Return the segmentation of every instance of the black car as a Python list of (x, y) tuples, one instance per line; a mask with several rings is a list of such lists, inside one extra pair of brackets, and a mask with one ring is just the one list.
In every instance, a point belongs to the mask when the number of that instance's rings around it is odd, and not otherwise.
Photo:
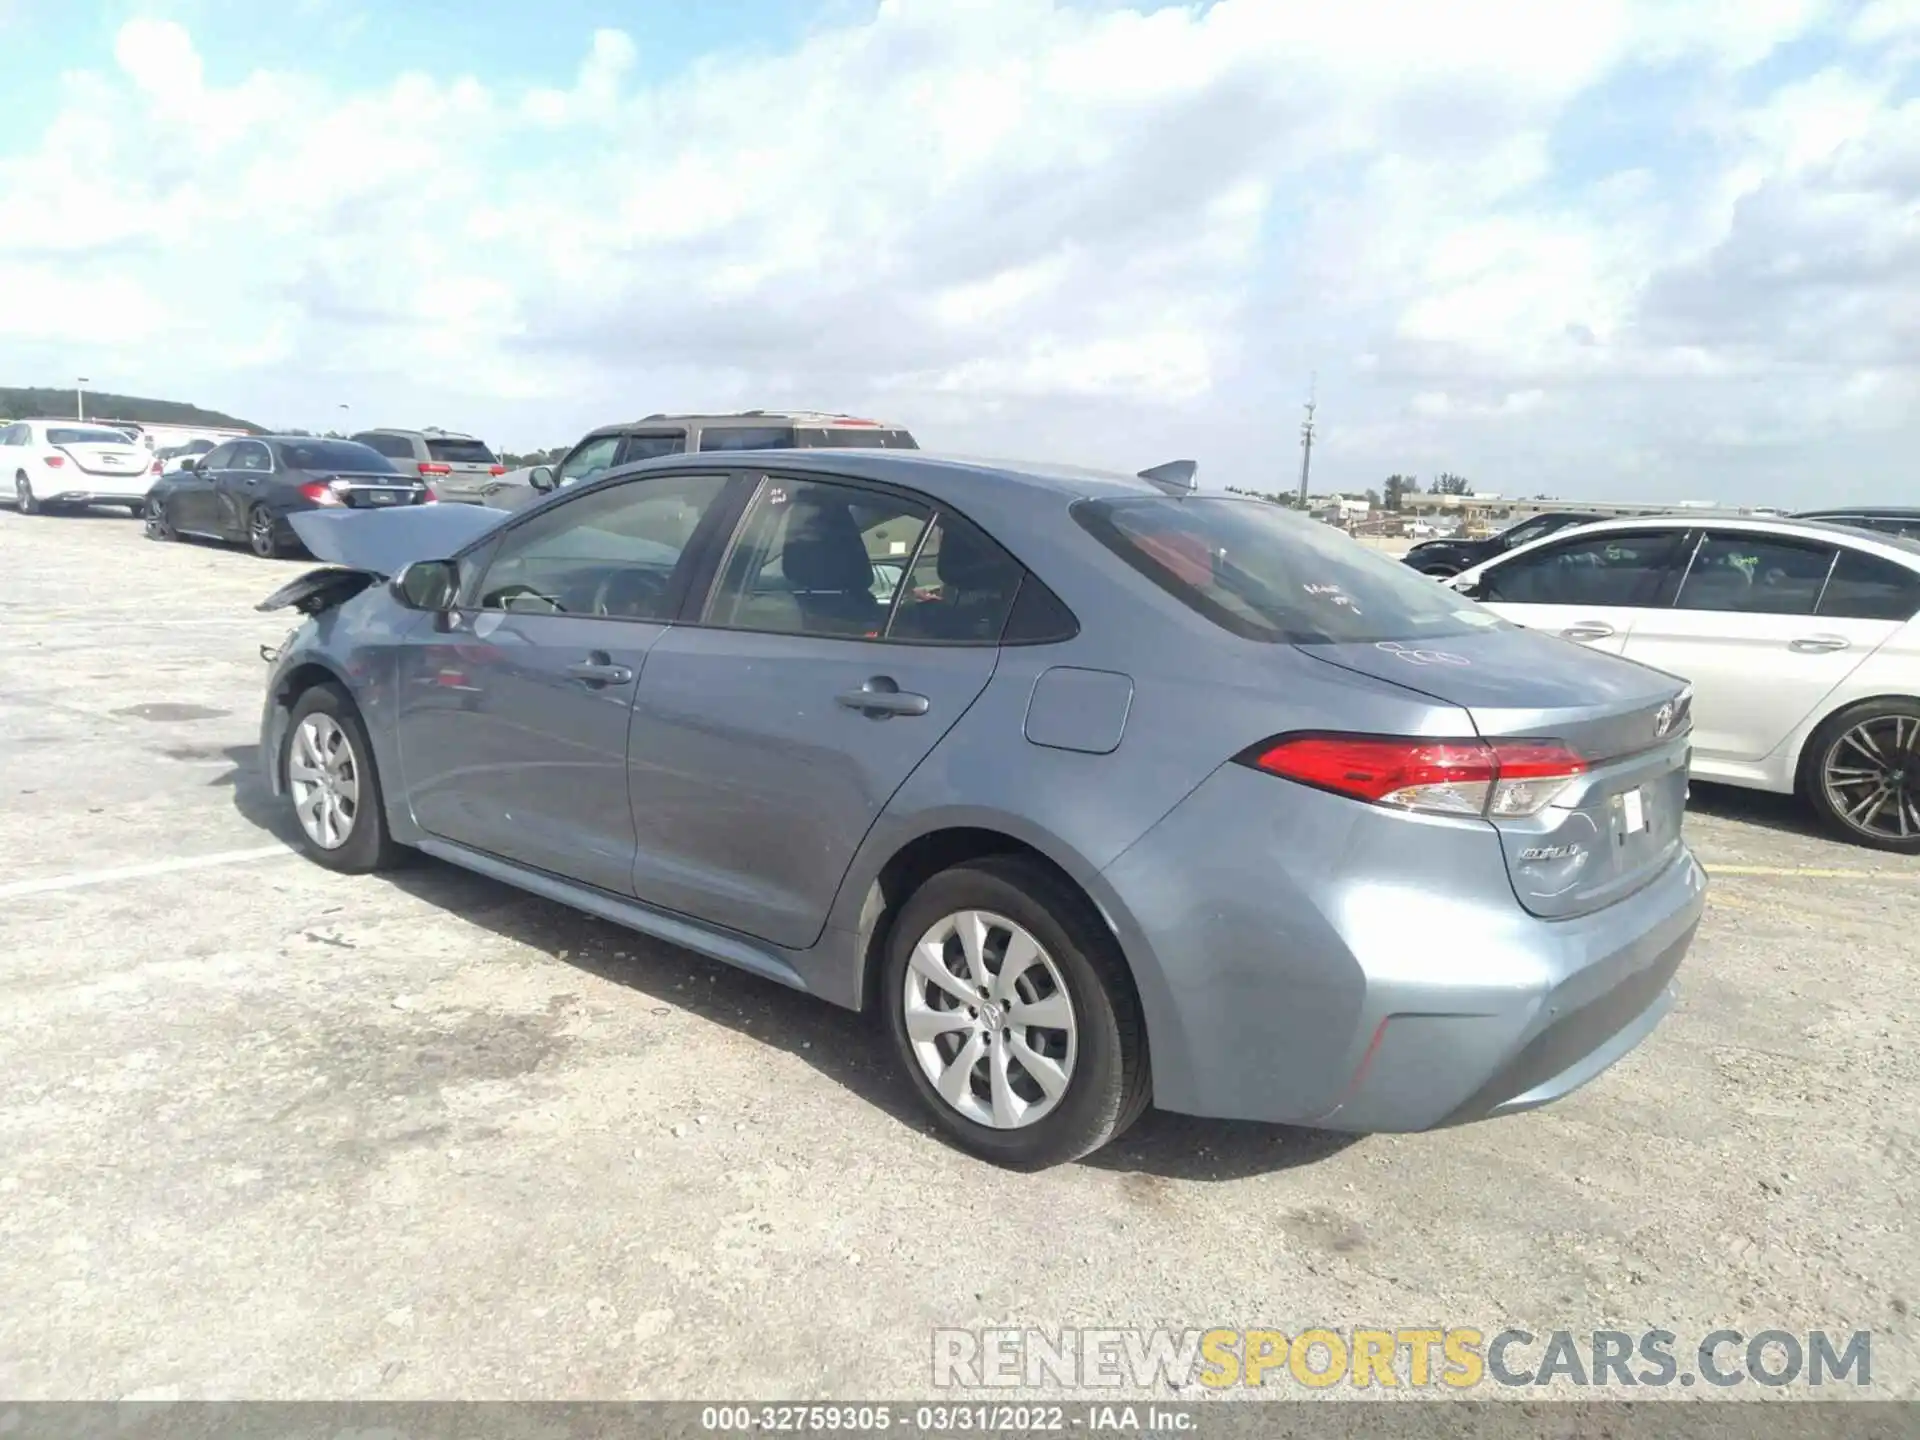
[(1451, 538), (1428, 541), (1414, 546), (1402, 558), (1406, 564), (1424, 573), (1438, 577), (1448, 577), (1494, 557), (1563, 529), (1595, 522), (1606, 517), (1595, 514), (1575, 512), (1548, 512), (1523, 520), (1488, 538), (1477, 540)]
[(299, 436), (264, 436), (230, 441), (154, 481), (144, 511), (147, 536), (165, 541), (191, 535), (226, 541), (244, 540), (256, 554), (270, 559), (299, 545), (285, 518), (296, 511), (336, 507), (369, 508), (424, 504), (436, 497), (419, 477), (401, 474), (382, 454), (355, 442)]
[(1896, 507), (1863, 506), (1848, 508), (1825, 509), (1795, 514), (1791, 518), (1817, 521), (1868, 530), (1883, 535), (1920, 540), (1920, 507)]

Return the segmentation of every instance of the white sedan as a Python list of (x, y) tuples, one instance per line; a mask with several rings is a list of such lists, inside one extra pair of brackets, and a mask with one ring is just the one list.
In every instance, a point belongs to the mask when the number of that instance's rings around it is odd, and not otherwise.
[(1694, 682), (1692, 774), (1699, 779), (1801, 796), (1836, 831), (1859, 844), (1920, 854), (1920, 585), (1920, 543), (1822, 523), (1781, 519), (1668, 516), (1600, 522), (1561, 532), (1469, 569), (1446, 582), (1514, 622), (1657, 667)]
[(120, 430), (75, 421), (31, 420), (0, 426), (0, 498), (9, 498), (22, 514), (101, 504), (123, 506), (137, 516), (143, 514), (146, 495), (161, 464), (139, 443)]

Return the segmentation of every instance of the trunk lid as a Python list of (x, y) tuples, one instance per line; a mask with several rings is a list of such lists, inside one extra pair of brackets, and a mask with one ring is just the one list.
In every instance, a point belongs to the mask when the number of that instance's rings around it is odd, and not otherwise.
[(1570, 642), (1505, 625), (1469, 634), (1422, 641), (1298, 646), (1301, 652), (1322, 662), (1393, 684), (1465, 711), (1482, 739), (1557, 740), (1579, 753), (1588, 768), (1542, 814), (1494, 819), (1516, 895), (1527, 911), (1549, 919), (1591, 913), (1632, 893), (1666, 869), (1681, 849), (1690, 744), (1690, 687), (1676, 676), (1621, 658), (1586, 650)]
[(55, 447), (82, 471), (89, 474), (122, 477), (138, 476), (150, 470), (154, 458), (142, 448), (132, 444), (117, 445), (106, 443), (74, 443)]

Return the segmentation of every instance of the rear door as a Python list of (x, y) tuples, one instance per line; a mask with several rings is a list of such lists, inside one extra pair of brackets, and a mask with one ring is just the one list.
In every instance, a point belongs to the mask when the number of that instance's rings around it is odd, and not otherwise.
[(1835, 544), (1770, 533), (1713, 527), (1702, 534), (1671, 607), (1643, 613), (1624, 651), (1628, 657), (1694, 681), (1695, 746), (1702, 759), (1751, 764), (1772, 753), (1835, 687), (1898, 628), (1899, 621), (1844, 614), (1858, 561), (1851, 561), (1831, 606), (1823, 604), (1842, 551)]
[[(637, 844), (633, 891), (646, 902), (790, 948), (813, 945), (855, 852), (892, 795), (981, 693), (998, 663), (998, 640), (1018, 587), (1020, 567), (975, 528), (924, 499), (890, 489), (774, 474), (762, 478), (696, 622), (674, 627), (652, 648), (633, 716), (629, 780)], [(969, 554), (983, 562), (945, 566), (940, 588), (878, 585), (873, 564), (897, 544), (911, 557)]]
[(431, 835), (618, 894), (630, 894), (635, 840), (627, 787), (628, 732), (634, 695), (653, 648), (679, 609), (705, 524), (722, 522), (732, 477), (718, 472), (639, 479), (558, 503), (505, 530), (463, 574), (461, 605), (410, 633), (400, 658), (398, 731), (402, 771), (416, 822)]
[(1645, 608), (1660, 602), (1663, 588), (1682, 559), (1686, 527), (1639, 529), (1573, 537), (1539, 546), (1480, 570), (1476, 586), (1466, 591), (1512, 622), (1615, 655), (1625, 653), (1630, 635)]

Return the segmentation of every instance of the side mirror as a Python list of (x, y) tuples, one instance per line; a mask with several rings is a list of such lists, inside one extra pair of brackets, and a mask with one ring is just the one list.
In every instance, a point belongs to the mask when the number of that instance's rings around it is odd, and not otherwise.
[(1456, 579), (1449, 582), (1450, 588), (1470, 599), (1481, 599), (1484, 595), (1484, 586), (1480, 581), (1474, 580)]
[(540, 465), (532, 468), (528, 475), (529, 484), (536, 492), (545, 493), (552, 491), (555, 487), (555, 473), (552, 467), (547, 465)]
[(448, 559), (411, 562), (393, 576), (390, 585), (391, 594), (407, 609), (429, 612), (444, 612), (452, 608), (458, 589), (458, 570), (456, 564)]

